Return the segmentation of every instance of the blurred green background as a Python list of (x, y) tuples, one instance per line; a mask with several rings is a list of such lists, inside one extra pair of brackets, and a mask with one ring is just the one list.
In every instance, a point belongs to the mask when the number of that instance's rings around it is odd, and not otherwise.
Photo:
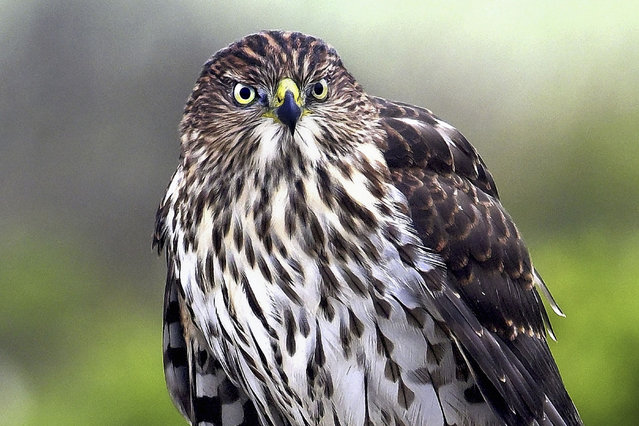
[(634, 2), (531, 1), (513, 2), (286, 2), (161, 2), (10, 1), (0, 0), (0, 424), (7, 425), (177, 425), (184, 424), (168, 398), (162, 372), (161, 331), (164, 261), (154, 255), (150, 247), (155, 209), (178, 159), (177, 127), (183, 106), (202, 64), (213, 52), (244, 35), (265, 28), (294, 29), (320, 36), (338, 49), (347, 67), (370, 93), (427, 107), (461, 130), (480, 151), (498, 183), (503, 201), (525, 235), (535, 262), (568, 318), (551, 317), (559, 340), (551, 345), (567, 386), (587, 425), (637, 424), (639, 417), (639, 230), (639, 6)]

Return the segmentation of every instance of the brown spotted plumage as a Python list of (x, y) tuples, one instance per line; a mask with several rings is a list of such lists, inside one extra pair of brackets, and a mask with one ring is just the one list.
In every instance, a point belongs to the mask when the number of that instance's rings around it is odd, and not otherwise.
[(546, 341), (550, 325), (537, 290), (543, 291), (556, 311), (560, 312), (536, 271), (515, 224), (500, 203), (494, 181), (476, 151), (460, 133), (425, 109), (368, 96), (343, 66), (335, 50), (318, 39), (298, 33), (272, 31), (251, 35), (218, 52), (206, 63), (186, 106), (181, 126), (181, 159), (158, 211), (154, 244), (166, 251), (168, 268), (164, 323), (164, 356), (167, 385), (174, 403), (191, 424), (340, 425), (445, 425), (532, 424), (579, 425), (581, 421), (564, 387)]

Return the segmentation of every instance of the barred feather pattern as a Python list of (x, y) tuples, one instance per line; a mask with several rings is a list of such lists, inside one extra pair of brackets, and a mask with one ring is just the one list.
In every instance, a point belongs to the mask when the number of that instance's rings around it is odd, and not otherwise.
[(164, 318), (164, 360), (166, 381), (172, 400), (183, 416), (191, 420), (193, 424), (206, 425), (244, 425), (257, 424), (258, 417), (254, 406), (245, 393), (236, 387), (229, 379), (217, 359), (213, 358), (201, 333), (192, 323), (190, 313), (184, 302), (179, 281), (169, 267), (169, 277), (166, 288)]
[[(566, 393), (544, 337), (549, 322), (537, 293), (534, 269), (516, 228), (500, 203), (492, 178), (472, 146), (453, 128), (423, 109), (369, 97), (346, 71), (333, 48), (315, 38), (296, 33), (266, 32), (247, 37), (216, 54), (207, 62), (187, 104), (181, 127), (181, 160), (158, 211), (154, 243), (167, 251), (168, 275), (165, 296), (165, 374), (172, 399), (191, 424), (400, 425), (580, 424), (578, 415)], [(299, 85), (304, 112), (292, 132), (265, 112), (281, 78), (291, 78)], [(266, 103), (243, 108), (233, 102), (232, 87), (237, 82), (253, 86)], [(327, 100), (316, 103), (304, 88), (324, 78), (330, 89)]]

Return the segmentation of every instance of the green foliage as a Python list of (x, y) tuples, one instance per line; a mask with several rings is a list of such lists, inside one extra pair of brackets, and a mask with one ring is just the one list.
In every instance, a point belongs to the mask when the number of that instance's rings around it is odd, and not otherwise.
[[(0, 282), (9, 284), (0, 287), (0, 300), (4, 301), (0, 314), (0, 340), (12, 343), (3, 348), (0, 354), (11, 361), (0, 368), (14, 368), (13, 375), (21, 379), (24, 391), (11, 398), (1, 399), (0, 411), (11, 414), (7, 420), (15, 420), (16, 425), (30, 424), (65, 425), (75, 424), (100, 425), (135, 425), (182, 424), (181, 417), (173, 407), (165, 388), (163, 376), (161, 342), (161, 282), (149, 283), (148, 288), (158, 295), (144, 301), (131, 299), (136, 294), (116, 285), (108, 279), (94, 274), (101, 269), (79, 246), (61, 243), (44, 245), (22, 240), (0, 251)], [(117, 276), (118, 281), (126, 281), (127, 277)]]

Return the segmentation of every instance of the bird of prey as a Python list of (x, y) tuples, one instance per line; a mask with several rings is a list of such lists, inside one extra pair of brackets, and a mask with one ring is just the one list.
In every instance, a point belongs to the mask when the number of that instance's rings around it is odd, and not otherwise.
[(544, 294), (555, 311), (560, 312), (535, 269), (517, 228), (501, 204), (495, 184), (482, 159), (461, 133), (426, 109), (371, 96), (351, 77), (334, 49), (320, 39), (295, 32), (267, 31), (250, 35), (215, 53), (205, 64), (186, 105), (180, 127), (182, 155), (157, 213), (154, 245), (166, 252), (167, 268), (163, 330), (165, 378), (173, 402), (191, 424), (244, 425), (573, 425), (582, 424), (550, 353), (546, 337), (551, 328), (539, 294)]

